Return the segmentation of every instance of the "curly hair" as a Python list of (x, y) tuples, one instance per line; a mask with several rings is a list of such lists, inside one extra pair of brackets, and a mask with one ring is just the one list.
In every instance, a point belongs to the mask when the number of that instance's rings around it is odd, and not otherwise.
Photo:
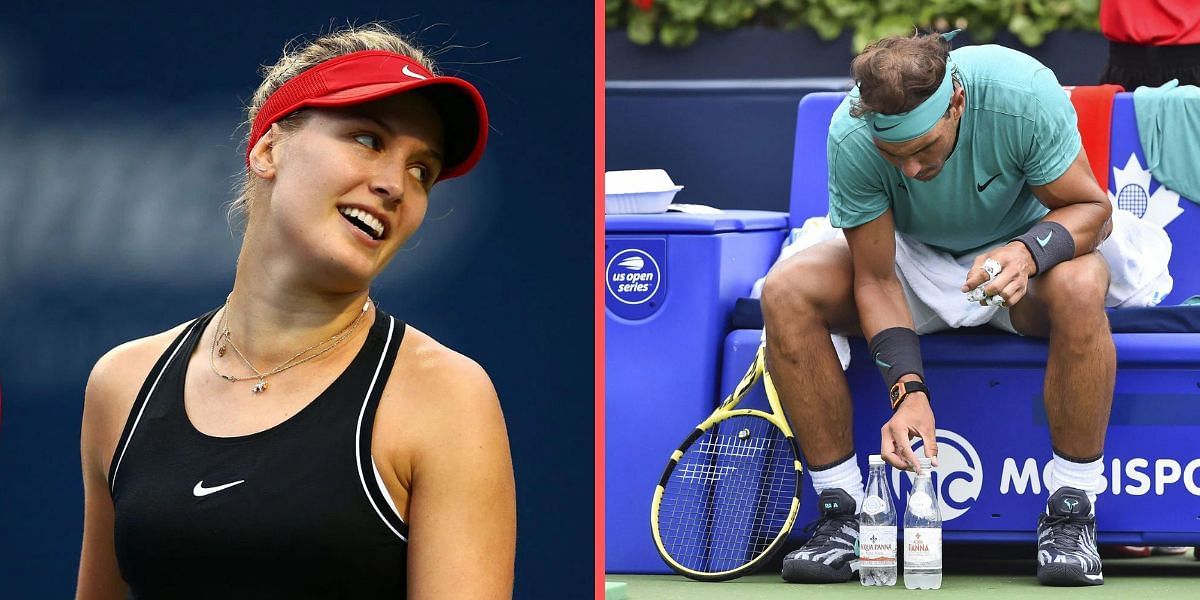
[[(872, 43), (850, 63), (852, 76), (859, 89), (859, 98), (852, 103), (850, 114), (857, 119), (873, 113), (892, 115), (910, 111), (934, 93), (943, 81), (951, 46), (950, 42), (937, 33), (917, 33), (910, 37), (888, 37)], [(952, 73), (955, 87), (962, 87), (956, 75)]]

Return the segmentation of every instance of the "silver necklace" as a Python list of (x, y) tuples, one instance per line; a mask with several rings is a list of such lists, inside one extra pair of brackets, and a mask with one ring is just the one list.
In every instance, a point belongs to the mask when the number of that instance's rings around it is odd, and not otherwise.
[[(345, 328), (332, 336), (297, 353), (270, 371), (262, 372), (251, 363), (234, 343), (227, 324), (226, 316), (229, 310), (229, 298), (222, 309), (218, 328), (210, 348), (210, 367), (214, 374), (230, 382), (237, 382), (258, 379), (251, 391), (256, 394), (266, 391), (268, 387), (267, 378), (319, 357), (334, 349), (351, 336), (363, 320), (371, 305), (369, 298), (365, 301), (359, 315)], [(217, 370), (214, 357), (224, 357), (227, 347), (232, 349), (243, 363), (255, 375), (239, 377), (222, 373)], [(303, 355), (317, 351), (309, 356)]]

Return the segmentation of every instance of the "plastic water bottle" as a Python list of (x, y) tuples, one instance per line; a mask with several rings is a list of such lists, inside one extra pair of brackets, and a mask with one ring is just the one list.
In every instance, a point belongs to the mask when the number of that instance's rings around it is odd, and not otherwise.
[(932, 467), (930, 458), (919, 458), (921, 473), (917, 476), (908, 499), (904, 520), (904, 584), (907, 589), (940, 589), (942, 578), (942, 534), (939, 504), (931, 477)]
[(892, 496), (889, 479), (886, 475), (884, 462), (880, 455), (869, 455), (869, 474), (862, 509), (859, 515), (859, 538), (860, 578), (863, 586), (894, 586), (897, 581), (896, 539), (897, 535), (897, 512)]

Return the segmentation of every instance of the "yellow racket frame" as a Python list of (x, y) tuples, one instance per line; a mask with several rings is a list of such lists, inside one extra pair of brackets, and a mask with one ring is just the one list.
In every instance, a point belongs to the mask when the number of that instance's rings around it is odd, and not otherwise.
[[(774, 385), (769, 372), (765, 369), (765, 345), (760, 344), (750, 367), (734, 390), (711, 415), (701, 422), (673, 453), (654, 492), (650, 517), (653, 538), (660, 556), (675, 571), (689, 578), (704, 581), (721, 581), (733, 579), (753, 572), (778, 551), (794, 525), (800, 506), (799, 495), (803, 469), (791, 429), (785, 417)], [(779, 534), (763, 552), (753, 560), (735, 569), (719, 572), (704, 572), (690, 569), (678, 563), (666, 550), (662, 541), (658, 525), (659, 511), (666, 484), (676, 465), (693, 441), (717, 423), (736, 416), (756, 416), (765, 419), (782, 431), (792, 448), (797, 481), (796, 494), (792, 501), (788, 516)], [(736, 407), (761, 378), (771, 413), (753, 409), (737, 409)]]

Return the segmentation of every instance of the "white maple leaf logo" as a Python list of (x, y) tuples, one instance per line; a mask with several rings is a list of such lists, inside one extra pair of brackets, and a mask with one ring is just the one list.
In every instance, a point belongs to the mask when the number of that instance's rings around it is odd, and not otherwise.
[(1142, 167), (1136, 155), (1131, 154), (1124, 168), (1112, 167), (1114, 186), (1118, 193), (1108, 192), (1109, 197), (1116, 207), (1130, 212), (1148, 222), (1164, 227), (1184, 211), (1179, 206), (1180, 195), (1160, 184), (1153, 194), (1149, 193), (1151, 173)]

